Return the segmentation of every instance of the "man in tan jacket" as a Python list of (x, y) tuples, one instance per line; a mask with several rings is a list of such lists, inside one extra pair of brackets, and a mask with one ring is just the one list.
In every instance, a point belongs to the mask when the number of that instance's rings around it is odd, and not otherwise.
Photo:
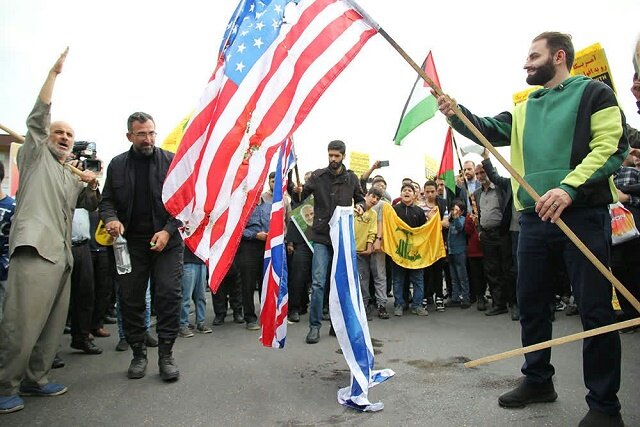
[(67, 390), (64, 385), (53, 383), (47, 378), (61, 337), (68, 310), (71, 272), (73, 261), (71, 250), (71, 228), (73, 211), (76, 206), (95, 211), (99, 202), (98, 183), (95, 172), (83, 171), (76, 176), (64, 163), (73, 148), (74, 132), (70, 125), (64, 122), (50, 122), (50, 107), (54, 84), (66, 58), (68, 48), (59, 58), (51, 69), (27, 122), (28, 131), (17, 158), (20, 180), (16, 201), (16, 209), (10, 233), (10, 265), (3, 317), (0, 328), (0, 414), (21, 410), (25, 404), (19, 395), (36, 396), (53, 396), (63, 394)]

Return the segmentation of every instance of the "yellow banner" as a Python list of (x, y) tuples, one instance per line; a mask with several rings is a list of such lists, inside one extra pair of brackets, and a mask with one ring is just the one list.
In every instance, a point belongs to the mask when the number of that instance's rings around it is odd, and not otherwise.
[(399, 218), (389, 203), (383, 203), (383, 251), (388, 254), (397, 265), (410, 269), (418, 269), (430, 266), (439, 259), (446, 256), (441, 224), (440, 215), (436, 215), (425, 224), (417, 228), (411, 228)]
[(571, 75), (584, 75), (593, 79), (601, 81), (616, 91), (614, 85), (606, 55), (604, 50), (599, 43), (596, 43), (575, 53), (575, 60), (571, 71)]
[(161, 145), (162, 149), (175, 153), (184, 135), (185, 129), (188, 122), (191, 117), (191, 113), (189, 113), (171, 132), (165, 139)]
[(438, 163), (434, 158), (429, 155), (425, 154), (424, 158), (425, 166), (425, 178), (428, 179), (434, 179), (437, 173), (439, 168), (439, 164)]
[(369, 162), (369, 154), (357, 152), (349, 152), (349, 169), (356, 173), (358, 177), (362, 176), (370, 167)]

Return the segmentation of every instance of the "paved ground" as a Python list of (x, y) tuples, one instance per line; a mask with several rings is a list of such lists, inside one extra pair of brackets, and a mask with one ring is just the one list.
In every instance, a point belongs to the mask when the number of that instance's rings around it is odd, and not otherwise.
[[(164, 384), (157, 374), (157, 351), (151, 348), (148, 375), (141, 380), (128, 380), (125, 375), (131, 354), (114, 351), (117, 340), (114, 336), (96, 340), (106, 350), (101, 356), (90, 356), (70, 351), (68, 335), (64, 337), (62, 354), (67, 364), (65, 368), (52, 371), (52, 378), (69, 386), (69, 392), (62, 396), (49, 398), (25, 398), (25, 410), (0, 417), (1, 426), (219, 426), (271, 426), (354, 425), (363, 423), (374, 426), (575, 426), (586, 411), (581, 362), (581, 342), (554, 348), (552, 360), (556, 368), (556, 388), (560, 398), (555, 403), (534, 405), (518, 410), (504, 410), (497, 405), (497, 397), (516, 384), (522, 359), (514, 358), (473, 369), (463, 368), (462, 362), (519, 347), (519, 324), (506, 316), (486, 317), (473, 308), (469, 310), (452, 309), (423, 318), (408, 315), (388, 320), (374, 319), (370, 324), (376, 355), (376, 367), (394, 369), (397, 376), (371, 390), (370, 400), (384, 402), (385, 410), (374, 414), (360, 413), (341, 407), (336, 400), (336, 390), (349, 384), (349, 374), (336, 340), (328, 335), (328, 327), (323, 327), (321, 343), (312, 346), (304, 344), (308, 318), (304, 315), (300, 324), (290, 325), (286, 350), (264, 349), (258, 341), (258, 333), (245, 330), (242, 325), (227, 323), (214, 329), (214, 333), (178, 340), (175, 353), (181, 372), (180, 382)], [(621, 336), (623, 347), (623, 379), (620, 394), (625, 422), (630, 426), (640, 426), (640, 362), (640, 333)], [(556, 337), (580, 331), (579, 319), (559, 313), (554, 328)], [(108, 326), (112, 333), (117, 334), (114, 326)], [(213, 318), (209, 310), (207, 322)]]

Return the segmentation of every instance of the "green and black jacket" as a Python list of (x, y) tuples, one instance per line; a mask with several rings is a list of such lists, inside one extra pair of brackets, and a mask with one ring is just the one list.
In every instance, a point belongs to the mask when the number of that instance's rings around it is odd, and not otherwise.
[[(541, 196), (551, 189), (559, 187), (567, 192), (573, 200), (572, 206), (598, 206), (617, 201), (617, 195), (611, 175), (619, 168), (628, 151), (627, 137), (624, 131), (625, 121), (613, 91), (603, 83), (581, 76), (574, 76), (552, 89), (543, 88), (532, 92), (527, 100), (515, 106), (513, 113), (503, 112), (494, 117), (477, 117), (460, 105), (461, 110), (486, 138), (496, 146), (511, 145), (511, 165)], [(536, 203), (516, 181), (512, 180), (515, 208), (521, 211), (532, 211)], [(458, 118), (453, 115), (449, 122), (458, 132), (474, 141), (480, 143)]]

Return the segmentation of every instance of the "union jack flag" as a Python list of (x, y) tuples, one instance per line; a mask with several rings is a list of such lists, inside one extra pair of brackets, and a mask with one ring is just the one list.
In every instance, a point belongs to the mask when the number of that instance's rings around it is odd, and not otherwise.
[(219, 52), (217, 66), (186, 128), (183, 138), (167, 175), (163, 189), (163, 201), (168, 212), (184, 223), (180, 231), (187, 246), (209, 265), (211, 290), (217, 290), (236, 253), (243, 228), (260, 194), (271, 160), (281, 143), (297, 129), (325, 90), (376, 32), (345, 0), (242, 0), (229, 23)]
[(276, 170), (269, 230), (265, 246), (263, 283), (262, 288), (260, 322), (262, 329), (260, 340), (265, 347), (284, 348), (287, 329), (288, 299), (286, 247), (284, 241), (286, 216), (283, 196), (286, 191), (288, 181), (286, 176), (295, 163), (292, 140), (288, 139), (283, 142), (281, 147)]

